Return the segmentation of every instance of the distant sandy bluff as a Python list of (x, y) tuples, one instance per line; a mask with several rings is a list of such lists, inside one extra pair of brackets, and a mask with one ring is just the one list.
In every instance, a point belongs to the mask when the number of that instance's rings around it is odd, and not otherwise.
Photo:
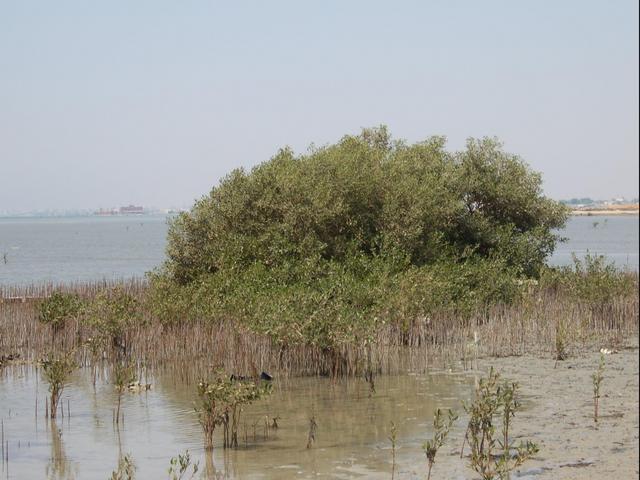
[(633, 204), (624, 204), (581, 208), (575, 209), (571, 211), (571, 215), (582, 216), (611, 215), (638, 215), (640, 204), (637, 203)]

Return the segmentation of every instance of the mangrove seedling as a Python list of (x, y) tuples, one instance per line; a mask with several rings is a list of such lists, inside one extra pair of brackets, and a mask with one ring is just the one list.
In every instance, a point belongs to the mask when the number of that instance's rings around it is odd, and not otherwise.
[(427, 479), (429, 480), (438, 449), (443, 446), (451, 428), (458, 417), (454, 410), (449, 409), (446, 419), (441, 410), (437, 409), (435, 413), (433, 422), (434, 428), (434, 435), (432, 440), (429, 440), (423, 444), (423, 450), (427, 458), (428, 464), (428, 472)]
[(395, 475), (396, 453), (397, 430), (395, 423), (391, 421), (390, 426), (390, 432), (389, 439), (391, 443), (392, 449), (392, 480), (393, 480)]
[(225, 402), (226, 394), (224, 391), (224, 385), (222, 378), (218, 377), (211, 383), (201, 380), (198, 384), (198, 396), (199, 402), (195, 409), (198, 414), (198, 419), (203, 429), (205, 440), (205, 447), (208, 451), (213, 448), (213, 435), (216, 427), (222, 423), (222, 419), (225, 409)]
[(42, 360), (43, 376), (49, 385), (50, 399), (50, 417), (55, 418), (57, 414), (58, 404), (63, 391), (68, 381), (71, 374), (76, 367), (75, 360), (73, 356), (73, 352), (69, 352), (58, 357), (53, 354), (49, 354), (48, 359)]
[(188, 449), (184, 454), (180, 454), (176, 457), (171, 458), (170, 462), (170, 466), (168, 471), (169, 475), (169, 480), (180, 480), (193, 479), (197, 473), (199, 468), (199, 462), (193, 462)]
[(594, 374), (592, 374), (593, 393), (594, 405), (594, 422), (597, 423), (598, 421), (599, 409), (600, 389), (602, 381), (604, 377), (605, 357), (601, 352), (599, 360), (598, 368)]
[(217, 371), (214, 379), (209, 382), (201, 380), (198, 385), (199, 404), (196, 408), (205, 436), (205, 446), (208, 450), (213, 447), (213, 434), (217, 425), (223, 425), (223, 448), (238, 446), (238, 428), (240, 424), (240, 417), (243, 405), (248, 404), (271, 392), (271, 384), (266, 382), (258, 383), (251, 381), (242, 381), (232, 380), (221, 371)]
[(136, 467), (130, 454), (127, 454), (119, 459), (117, 470), (113, 471), (110, 480), (134, 480)]
[(118, 362), (114, 367), (113, 374), (113, 381), (117, 394), (117, 407), (115, 421), (116, 419), (116, 424), (119, 424), (120, 418), (120, 412), (122, 396), (127, 387), (135, 380), (135, 370), (133, 365)]
[[(474, 399), (469, 405), (465, 405), (465, 410), (470, 417), (465, 438), (469, 443), (471, 450), (471, 468), (477, 472), (484, 480), (492, 480), (498, 478), (507, 478), (510, 472), (521, 465), (539, 450), (538, 445), (528, 440), (514, 447), (509, 439), (509, 428), (513, 417), (519, 407), (516, 397), (517, 389), (517, 383), (500, 383), (500, 376), (492, 368), (487, 378), (481, 379)], [(500, 416), (502, 420), (502, 431), (498, 432), (494, 421)]]

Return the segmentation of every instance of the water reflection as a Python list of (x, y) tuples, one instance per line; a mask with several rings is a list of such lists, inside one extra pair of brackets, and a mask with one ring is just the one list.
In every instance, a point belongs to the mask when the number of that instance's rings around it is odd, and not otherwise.
[(65, 452), (64, 443), (62, 438), (63, 432), (53, 419), (49, 419), (48, 428), (50, 435), (51, 454), (49, 462), (45, 470), (46, 478), (52, 480), (71, 480), (76, 477), (72, 469), (72, 464), (67, 457)]
[[(121, 403), (125, 421), (117, 428), (112, 422), (116, 396), (112, 385), (103, 377), (99, 377), (94, 389), (91, 369), (82, 369), (76, 375), (62, 398), (72, 414), (53, 422), (34, 415), (35, 391), (42, 397), (47, 388), (30, 367), (10, 367), (12, 372), (0, 378), (0, 413), (9, 442), (30, 446), (13, 452), (9, 478), (39, 478), (44, 465), (47, 479), (106, 479), (128, 453), (136, 464), (137, 478), (166, 478), (170, 459), (187, 450), (200, 465), (198, 478), (216, 479), (229, 478), (315, 478), (320, 475), (339, 479), (362, 475), (371, 478), (389, 478), (391, 470), (391, 452), (388, 438), (391, 421), (398, 427), (397, 478), (418, 476), (424, 457), (420, 447), (431, 431), (432, 414), (435, 408), (460, 407), (460, 400), (469, 398), (474, 381), (471, 376), (439, 373), (377, 377), (376, 393), (371, 395), (369, 386), (362, 378), (334, 382), (326, 378), (276, 379), (271, 397), (244, 408), (239, 429), (239, 449), (222, 450), (220, 432), (216, 432), (213, 452), (204, 452), (203, 435), (194, 410), (196, 390), (190, 379), (195, 375), (157, 372), (148, 379), (154, 386), (152, 390), (125, 394)], [(317, 425), (314, 444), (307, 449), (310, 420), (313, 416)]]

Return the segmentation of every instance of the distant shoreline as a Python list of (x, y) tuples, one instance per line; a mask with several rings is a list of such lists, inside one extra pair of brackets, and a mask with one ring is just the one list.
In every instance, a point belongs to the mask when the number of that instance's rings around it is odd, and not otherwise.
[(619, 210), (597, 209), (592, 210), (572, 210), (571, 213), (572, 216), (639, 216), (639, 210)]

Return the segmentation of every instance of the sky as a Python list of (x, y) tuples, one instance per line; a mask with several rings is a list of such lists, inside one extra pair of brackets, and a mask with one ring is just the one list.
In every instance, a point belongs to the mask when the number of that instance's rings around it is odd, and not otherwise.
[(109, 2), (0, 0), (0, 210), (62, 209), (112, 207), (130, 203), (156, 207), (189, 206), (234, 168), (255, 166), (288, 145), (301, 154), (312, 144), (324, 145), (363, 128), (386, 124), (394, 136), (412, 142), (434, 135), (446, 135), (450, 150), (462, 149), (467, 137), (497, 136), (507, 151), (520, 155), (535, 170), (542, 172), (545, 193), (552, 198), (638, 196), (638, 67), (638, 0), (486, 1), (248, 1), (227, 2), (146, 0)]

